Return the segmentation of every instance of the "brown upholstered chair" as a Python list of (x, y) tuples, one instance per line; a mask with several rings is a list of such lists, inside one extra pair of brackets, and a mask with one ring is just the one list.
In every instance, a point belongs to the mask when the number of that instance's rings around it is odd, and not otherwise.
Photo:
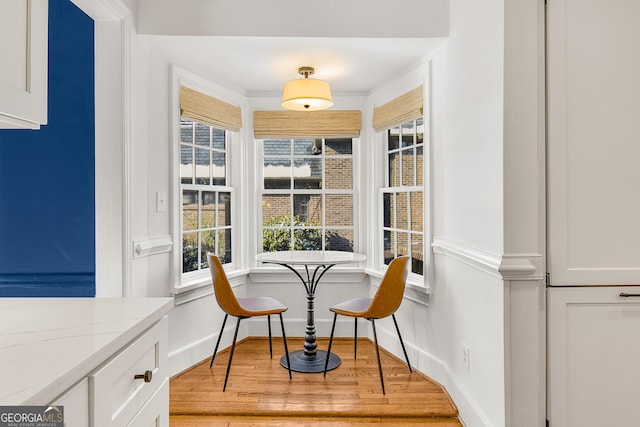
[(214, 293), (219, 306), (225, 312), (225, 316), (211, 360), (210, 367), (212, 367), (227, 319), (229, 315), (236, 317), (237, 321), (231, 349), (227, 367), (223, 390), (226, 390), (227, 383), (235, 347), (240, 323), (241, 319), (259, 316), (267, 316), (268, 320), (270, 358), (273, 354), (272, 347), (271, 325), (270, 316), (273, 314), (278, 314), (280, 318), (285, 352), (287, 359), (287, 365), (290, 379), (292, 378), (288, 353), (287, 343), (282, 315), (283, 312), (287, 311), (287, 307), (274, 298), (268, 297), (236, 298), (222, 265), (217, 256), (207, 253), (213, 283)]
[[(330, 307), (334, 315), (328, 350), (330, 354), (336, 321), (338, 314), (355, 318), (354, 350), (354, 358), (356, 358), (357, 348), (357, 319), (361, 317), (371, 321), (381, 384), (383, 395), (385, 390), (375, 325), (375, 320), (392, 316), (410, 373), (412, 370), (396, 319), (394, 314), (402, 302), (408, 271), (407, 266), (410, 256), (401, 256), (391, 261), (381, 282), (373, 298), (359, 298), (346, 301)], [(325, 363), (324, 373), (326, 377), (327, 363)]]

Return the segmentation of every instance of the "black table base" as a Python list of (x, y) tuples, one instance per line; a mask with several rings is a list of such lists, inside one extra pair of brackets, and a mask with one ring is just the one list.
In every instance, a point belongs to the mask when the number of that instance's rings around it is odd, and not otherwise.
[[(313, 373), (323, 372), (326, 358), (327, 352), (323, 350), (317, 350), (315, 357), (310, 358), (305, 354), (305, 350), (297, 350), (299, 351), (290, 352), (289, 356), (291, 364), (291, 370), (296, 372)], [(337, 368), (341, 363), (340, 357), (334, 353), (331, 353), (329, 357), (329, 362), (327, 370), (331, 370)], [(286, 355), (283, 355), (280, 360), (280, 364), (287, 369), (287, 360)]]

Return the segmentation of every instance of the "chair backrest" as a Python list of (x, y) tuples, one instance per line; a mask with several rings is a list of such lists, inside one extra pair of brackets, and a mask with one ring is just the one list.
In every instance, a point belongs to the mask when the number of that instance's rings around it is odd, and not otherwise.
[(219, 306), (226, 313), (233, 316), (241, 317), (244, 315), (245, 311), (240, 305), (235, 295), (229, 282), (223, 267), (218, 257), (210, 253), (207, 253), (211, 275), (213, 283), (214, 293)]
[(407, 264), (410, 259), (410, 256), (400, 256), (391, 261), (372, 301), (364, 316), (362, 317), (380, 319), (392, 315), (399, 307), (403, 298), (408, 271)]

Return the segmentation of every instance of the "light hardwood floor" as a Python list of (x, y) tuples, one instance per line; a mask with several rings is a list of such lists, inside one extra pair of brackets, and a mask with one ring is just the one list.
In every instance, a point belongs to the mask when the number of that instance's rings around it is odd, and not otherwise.
[[(279, 358), (284, 353), (281, 339), (273, 338), (274, 358), (269, 360), (268, 338), (251, 338), (237, 344), (226, 392), (222, 391), (229, 350), (218, 353), (212, 370), (207, 359), (170, 380), (170, 423), (172, 427), (258, 427), (328, 426), (332, 427), (355, 426), (359, 427), (400, 425), (404, 427), (427, 425), (431, 427), (449, 427), (462, 426), (457, 417), (457, 409), (449, 396), (441, 386), (415, 370), (411, 374), (404, 363), (383, 350), (381, 356), (387, 395), (382, 395), (373, 343), (367, 339), (358, 339), (358, 358), (353, 360), (353, 339), (335, 339), (332, 351), (341, 356), (343, 363), (324, 378), (322, 373), (313, 374), (293, 372), (293, 380), (289, 380), (287, 370), (279, 365)], [(303, 341), (300, 337), (287, 340), (290, 350), (301, 350)], [(328, 339), (318, 339), (318, 349), (326, 349)]]

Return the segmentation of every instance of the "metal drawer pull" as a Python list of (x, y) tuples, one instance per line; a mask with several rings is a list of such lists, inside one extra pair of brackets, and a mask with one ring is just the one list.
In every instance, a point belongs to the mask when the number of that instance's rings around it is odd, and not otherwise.
[(640, 293), (626, 293), (622, 292), (618, 295), (621, 297), (640, 297)]
[(147, 383), (151, 382), (152, 378), (152, 371), (150, 370), (146, 370), (144, 374), (136, 374), (134, 377), (134, 379), (144, 379), (144, 382)]

